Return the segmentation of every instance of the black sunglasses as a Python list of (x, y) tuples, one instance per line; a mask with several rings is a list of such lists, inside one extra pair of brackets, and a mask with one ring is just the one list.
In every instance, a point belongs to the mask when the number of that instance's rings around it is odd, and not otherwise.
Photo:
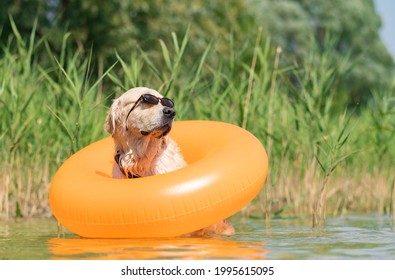
[(128, 113), (125, 120), (126, 130), (128, 130), (127, 127), (127, 120), (130, 114), (135, 108), (140, 101), (142, 101), (148, 104), (155, 105), (156, 105), (160, 102), (163, 106), (171, 108), (175, 107), (174, 106), (174, 102), (170, 99), (164, 97), (162, 98), (157, 97), (151, 94), (142, 94), (136, 102), (132, 107)]

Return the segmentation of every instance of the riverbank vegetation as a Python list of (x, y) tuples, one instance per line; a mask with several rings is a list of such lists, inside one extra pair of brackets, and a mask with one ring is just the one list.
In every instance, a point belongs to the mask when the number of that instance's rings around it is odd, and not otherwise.
[(116, 59), (101, 68), (91, 49), (70, 47), (72, 39), (67, 31), (63, 34), (59, 48), (55, 49), (46, 37), (37, 36), (37, 22), (29, 36), (24, 38), (11, 18), (12, 33), (2, 45), (0, 60), (0, 219), (19, 217), (49, 217), (48, 193), (51, 179), (58, 167), (73, 153), (92, 142), (106, 136), (103, 126), (108, 107), (112, 99), (133, 86), (146, 86), (156, 89), (175, 101), (178, 119), (197, 119), (218, 120), (242, 126), (258, 137), (265, 147), (269, 157), (270, 173), (264, 188), (255, 200), (241, 212), (247, 217), (287, 217), (297, 215), (311, 219), (314, 226), (322, 225), (327, 215), (339, 215), (351, 212), (374, 212), (394, 214), (395, 189), (395, 80), (389, 84), (372, 87), (360, 103), (350, 103), (346, 85), (357, 62), (350, 52), (339, 53), (336, 49), (340, 38), (327, 35), (323, 45), (311, 36), (311, 49), (304, 59), (289, 59), (288, 50), (270, 39), (262, 28), (255, 28), (249, 40), (241, 42), (230, 33), (223, 35), (220, 46), (214, 39), (200, 49), (195, 48), (191, 25), (181, 34), (170, 32), (164, 37), (153, 40), (149, 50), (137, 45), (122, 53), (112, 50)]

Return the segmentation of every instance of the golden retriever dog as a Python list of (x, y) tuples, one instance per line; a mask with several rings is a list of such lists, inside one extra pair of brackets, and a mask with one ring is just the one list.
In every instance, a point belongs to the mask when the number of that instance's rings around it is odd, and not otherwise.
[[(165, 173), (179, 169), (187, 165), (176, 142), (167, 135), (171, 129), (176, 114), (173, 101), (164, 97), (157, 91), (144, 87), (137, 87), (129, 90), (114, 101), (109, 110), (105, 124), (106, 131), (112, 135), (114, 142), (115, 148), (113, 172), (112, 176), (115, 178), (136, 178)], [(234, 235), (234, 228), (230, 223), (225, 220), (207, 228), (201, 229), (190, 234), (192, 236), (204, 236), (216, 234), (225, 235)]]

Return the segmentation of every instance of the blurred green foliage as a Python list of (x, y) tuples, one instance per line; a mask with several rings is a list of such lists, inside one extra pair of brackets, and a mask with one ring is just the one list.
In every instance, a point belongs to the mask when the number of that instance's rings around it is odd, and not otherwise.
[[(22, 36), (29, 36), (37, 19), (36, 38), (47, 37), (49, 43), (53, 52), (60, 54), (64, 32), (69, 32), (71, 37), (68, 41), (74, 49), (91, 54), (98, 77), (117, 60), (116, 53), (121, 57), (128, 58), (137, 47), (160, 59), (162, 50), (157, 47), (158, 39), (169, 45), (172, 32), (181, 38), (190, 26), (190, 43), (185, 51), (184, 63), (194, 64), (211, 42), (216, 49), (206, 59), (211, 63), (217, 61), (219, 56), (232, 56), (232, 49), (248, 49), (235, 61), (240, 65), (250, 62), (252, 55), (252, 49), (259, 27), (263, 27), (263, 36), (282, 48), (283, 52), (280, 63), (285, 66), (295, 62), (296, 68), (309, 58), (312, 48), (325, 48), (326, 40), (335, 38), (334, 47), (334, 62), (340, 57), (349, 56), (350, 70), (338, 82), (338, 94), (336, 104), (347, 104), (366, 103), (373, 89), (388, 88), (394, 75), (394, 62), (381, 41), (378, 33), (381, 23), (380, 18), (375, 11), (373, 0), (335, 0), (331, 1), (319, 0), (237, 0), (221, 1), (199, 0), (190, 1), (174, 0), (137, 0), (133, 1), (115, 0), (18, 0), (3, 0), (0, 4), (0, 14), (1, 38), (3, 42), (7, 41), (12, 32), (9, 16), (13, 18)], [(159, 60), (156, 67), (161, 68), (163, 64)]]
[(338, 56), (349, 55), (354, 66), (343, 81), (342, 88), (348, 96), (342, 100), (354, 102), (365, 101), (370, 94), (370, 90), (375, 87), (388, 87), (394, 75), (394, 62), (379, 37), (379, 29), (381, 25), (381, 20), (375, 9), (373, 0), (350, 0), (346, 1), (338, 0), (327, 1), (323, 0), (252, 0), (250, 5), (255, 6), (257, 21), (264, 26), (274, 41), (284, 48), (286, 53), (291, 53), (290, 59), (305, 60), (312, 48), (312, 41), (309, 37), (313, 35), (319, 46), (323, 48), (329, 34), (338, 40), (333, 46)]

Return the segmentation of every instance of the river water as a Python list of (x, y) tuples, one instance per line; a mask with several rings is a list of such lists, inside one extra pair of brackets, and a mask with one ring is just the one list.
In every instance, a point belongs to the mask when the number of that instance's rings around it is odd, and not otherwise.
[(237, 231), (236, 235), (231, 237), (197, 238), (136, 239), (84, 239), (66, 231), (65, 235), (58, 237), (56, 220), (0, 221), (0, 259), (26, 260), (43, 259), (166, 259), (290, 259), (325, 259), (361, 259), (374, 260), (395, 259), (395, 229), (392, 217), (381, 215), (350, 215), (346, 216), (328, 219), (326, 227), (322, 229), (312, 229), (309, 221), (301, 219), (272, 219), (269, 226), (263, 219), (247, 219), (235, 218), (231, 219)]

